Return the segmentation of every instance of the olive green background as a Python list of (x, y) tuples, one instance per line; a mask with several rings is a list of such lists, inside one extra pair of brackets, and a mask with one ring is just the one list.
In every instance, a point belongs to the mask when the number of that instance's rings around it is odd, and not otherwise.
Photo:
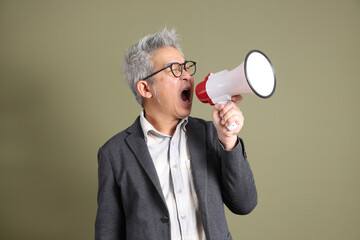
[[(274, 65), (278, 82), (274, 96), (266, 100), (246, 94), (240, 105), (246, 120), (244, 128), (239, 135), (244, 139), (258, 189), (259, 201), (257, 208), (248, 216), (233, 215), (227, 209), (228, 223), (234, 239), (360, 239), (360, 176), (359, 115), (360, 61), (360, 0), (318, 1), (314, 0), (294, 1), (279, 0), (243, 1), (208, 1), (202, 0), (184, 1), (48, 1), (0, 1), (0, 235), (1, 240), (93, 239), (97, 188), (97, 149), (109, 138), (132, 123), (141, 111), (124, 81), (121, 72), (121, 66), (126, 49), (143, 36), (166, 27), (175, 27), (182, 37), (181, 42), (186, 58), (197, 61), (198, 71), (194, 78), (197, 84), (209, 73), (237, 67), (250, 49), (260, 49), (268, 55)], [(211, 107), (194, 99), (192, 115), (210, 120)]]

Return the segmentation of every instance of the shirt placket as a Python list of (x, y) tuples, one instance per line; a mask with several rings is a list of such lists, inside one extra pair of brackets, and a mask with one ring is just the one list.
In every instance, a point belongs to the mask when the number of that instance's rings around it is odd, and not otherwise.
[(171, 175), (173, 184), (174, 194), (178, 216), (178, 219), (182, 236), (186, 235), (187, 229), (187, 215), (186, 208), (183, 204), (186, 202), (184, 194), (184, 183), (182, 178), (181, 169), (180, 157), (179, 148), (179, 129), (177, 128), (175, 133), (170, 142), (170, 157)]

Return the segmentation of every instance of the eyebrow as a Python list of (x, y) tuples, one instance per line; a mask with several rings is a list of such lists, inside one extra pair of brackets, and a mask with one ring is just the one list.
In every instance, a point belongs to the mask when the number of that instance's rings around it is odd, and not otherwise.
[[(169, 66), (174, 63), (178, 63), (180, 62), (172, 61), (174, 62), (169, 62), (164, 64), (163, 67)], [(183, 60), (185, 61), (182, 63), (179, 64), (184, 64), (187, 60)]]

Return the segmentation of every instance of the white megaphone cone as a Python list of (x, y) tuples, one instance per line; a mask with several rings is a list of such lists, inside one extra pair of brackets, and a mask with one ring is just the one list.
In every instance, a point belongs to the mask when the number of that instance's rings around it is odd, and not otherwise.
[[(224, 104), (231, 99), (232, 96), (247, 93), (255, 94), (262, 98), (268, 98), (274, 93), (276, 85), (276, 79), (273, 67), (267, 56), (259, 50), (252, 50), (247, 55), (244, 62), (234, 69), (230, 71), (226, 70), (216, 73), (210, 73), (205, 79), (197, 85), (195, 91), (198, 98), (201, 102), (213, 105), (219, 103)], [(235, 122), (232, 126), (228, 127), (230, 131), (236, 128)]]

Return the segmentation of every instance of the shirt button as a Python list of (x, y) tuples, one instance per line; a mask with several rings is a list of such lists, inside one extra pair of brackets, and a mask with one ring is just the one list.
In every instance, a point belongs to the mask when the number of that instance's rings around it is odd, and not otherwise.
[(178, 164), (174, 164), (173, 166), (174, 168), (178, 168)]
[(184, 216), (181, 216), (181, 217), (184, 221), (186, 218), (185, 214)]
[(181, 194), (182, 192), (181, 188), (179, 191), (178, 189), (178, 193)]
[(166, 216), (165, 216), (161, 218), (161, 222), (164, 223), (168, 223), (169, 222), (169, 218)]

